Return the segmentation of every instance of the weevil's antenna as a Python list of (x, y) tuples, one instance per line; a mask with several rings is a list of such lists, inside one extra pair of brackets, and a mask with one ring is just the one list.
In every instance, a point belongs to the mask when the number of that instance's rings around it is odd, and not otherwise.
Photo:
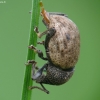
[(41, 16), (43, 16), (43, 17), (47, 24), (48, 23), (49, 24), (50, 23), (47, 12), (46, 11), (44, 8), (42, 1), (40, 1), (41, 12)]

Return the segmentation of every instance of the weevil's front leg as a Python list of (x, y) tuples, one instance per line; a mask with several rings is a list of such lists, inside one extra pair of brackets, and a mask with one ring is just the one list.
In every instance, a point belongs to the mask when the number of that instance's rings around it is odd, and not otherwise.
[(48, 30), (47, 30), (42, 33), (39, 32), (38, 27), (35, 27), (34, 30), (39, 38), (40, 38), (44, 35), (47, 34)]
[(50, 16), (51, 15), (58, 15), (67, 17), (69, 16), (63, 13), (57, 12), (48, 12)]
[[(27, 63), (25, 63), (26, 66), (34, 63), (34, 64), (38, 63), (33, 60), (28, 60)], [(35, 68), (37, 71), (39, 69), (36, 65)]]
[[(38, 86), (32, 86), (32, 87), (29, 87), (29, 89), (35, 89), (36, 87), (37, 89), (41, 90), (47, 93), (47, 94), (49, 94), (49, 91), (48, 90), (46, 90), (46, 88), (43, 86), (43, 84), (41, 83), (41, 79), (42, 77), (41, 76), (42, 76), (43, 71), (47, 67), (47, 64), (45, 64), (42, 68), (39, 69), (35, 74), (36, 62), (34, 60), (28, 60), (28, 63), (27, 64), (32, 64), (32, 80), (36, 80), (37, 81), (37, 80), (40, 81), (40, 84), (42, 86), (42, 88), (39, 87)], [(41, 78), (40, 78), (41, 77)]]
[(38, 89), (45, 92), (45, 93), (49, 94), (49, 91), (45, 89), (42, 87), (42, 88), (37, 86), (33, 86), (28, 88), (31, 90), (32, 89)]
[(38, 70), (35, 74), (35, 70), (36, 66), (35, 67), (36, 63), (33, 63), (32, 68), (32, 79), (38, 81), (39, 81), (39, 78), (42, 74), (44, 70), (45, 68), (46, 70), (47, 65), (46, 63), (43, 67), (42, 65), (42, 68), (38, 69)]
[(45, 60), (49, 60), (45, 57), (43, 57), (43, 52), (40, 50), (38, 50), (32, 45), (29, 46), (30, 49), (34, 50), (34, 52), (38, 53), (38, 55), (41, 59)]
[[(43, 66), (41, 67), (43, 68), (38, 69), (38, 70), (35, 74), (35, 69), (37, 69), (36, 63), (38, 63), (33, 60), (28, 60), (26, 64), (27, 65), (33, 64), (32, 65), (32, 76), (31, 76), (33, 80), (37, 80), (40, 84), (41, 82), (41, 80), (39, 78), (42, 74), (45, 69), (47, 68), (48, 64), (46, 64)], [(44, 76), (43, 75), (43, 77), (44, 77)]]

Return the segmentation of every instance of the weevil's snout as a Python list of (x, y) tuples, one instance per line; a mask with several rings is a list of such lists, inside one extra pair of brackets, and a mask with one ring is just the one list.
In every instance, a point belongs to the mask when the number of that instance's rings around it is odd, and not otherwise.
[(43, 21), (46, 26), (48, 26), (50, 24), (49, 13), (47, 13), (43, 6), (43, 4), (44, 3), (40, 2), (41, 12), (41, 16), (43, 17)]

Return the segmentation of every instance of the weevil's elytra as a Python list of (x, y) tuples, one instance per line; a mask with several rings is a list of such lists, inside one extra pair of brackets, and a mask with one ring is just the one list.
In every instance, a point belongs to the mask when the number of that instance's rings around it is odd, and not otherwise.
[[(69, 68), (75, 65), (78, 59), (76, 59), (75, 58), (78, 58), (79, 54), (80, 44), (79, 32), (75, 24), (68, 18), (64, 16), (52, 15), (50, 15), (49, 18), (50, 19), (50, 23), (48, 27), (50, 28), (55, 27), (56, 31), (55, 35), (51, 38), (49, 42), (47, 47), (45, 48), (49, 48), (49, 55), (48, 57), (50, 60), (54, 65), (62, 68), (65, 69)], [(60, 55), (60, 57), (57, 56)], [(60, 63), (58, 62), (61, 61)], [(67, 53), (67, 57), (66, 55)], [(74, 59), (73, 58), (74, 56)]]
[(69, 33), (65, 33), (66, 35), (67, 43), (70, 39), (70, 34)]
[[(38, 37), (43, 37), (41, 36), (46, 35), (45, 39), (46, 40), (42, 42), (38, 42), (38, 44), (43, 44), (45, 48), (46, 54), (47, 57), (44, 57), (42, 51), (36, 49), (33, 45), (29, 46), (29, 48), (35, 51), (41, 59), (46, 60), (47, 60), (47, 63), (42, 66), (42, 68), (38, 69), (39, 70), (35, 73), (36, 66), (36, 62), (33, 60), (29, 60), (27, 64), (32, 64), (32, 79), (34, 80), (42, 86), (42, 88), (35, 86), (31, 87), (31, 89), (36, 88), (41, 90), (47, 93), (49, 93), (49, 91), (44, 88), (43, 84), (58, 85), (64, 84), (66, 82), (70, 79), (74, 72), (75, 64), (77, 63), (79, 55), (80, 49), (80, 37), (78, 29), (74, 22), (69, 19), (65, 14), (57, 13), (50, 13), (45, 10), (42, 3), (40, 3), (41, 9), (42, 9), (41, 14), (43, 18), (43, 20), (42, 20), (44, 24), (47, 28), (47, 30), (40, 34), (38, 29), (36, 26), (35, 31), (36, 32)], [(46, 72), (46, 75), (43, 74), (44, 68)]]

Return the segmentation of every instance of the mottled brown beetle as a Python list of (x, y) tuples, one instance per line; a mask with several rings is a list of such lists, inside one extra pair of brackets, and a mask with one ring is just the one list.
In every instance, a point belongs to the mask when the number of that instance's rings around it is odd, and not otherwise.
[[(48, 29), (44, 32), (40, 34), (37, 27), (34, 30), (40, 38), (45, 34), (46, 34), (46, 36), (45, 41), (39, 42), (38, 43), (38, 44), (42, 44), (44, 45), (47, 57), (48, 58), (43, 57), (43, 55), (42, 51), (36, 49), (33, 45), (29, 46), (29, 48), (33, 50), (37, 53), (38, 53), (38, 56), (44, 60), (45, 60), (49, 61), (41, 68), (35, 73), (35, 69), (37, 69), (36, 64), (37, 63), (33, 60), (30, 60), (26, 63), (28, 64), (32, 64), (32, 79), (36, 81), (36, 82), (41, 84), (42, 88), (36, 86), (30, 87), (30, 89), (37, 88), (47, 93), (49, 93), (49, 91), (44, 88), (43, 83), (46, 84), (55, 85), (59, 85), (63, 84), (68, 81), (73, 74), (75, 65), (77, 63), (80, 50), (80, 39), (79, 32), (76, 25), (64, 14), (60, 13), (54, 13), (46, 12), (44, 9), (42, 2), (40, 2), (40, 5), (42, 9), (41, 14), (43, 17), (43, 22), (47, 28)], [(46, 71), (46, 75), (43, 74), (44, 69)]]

